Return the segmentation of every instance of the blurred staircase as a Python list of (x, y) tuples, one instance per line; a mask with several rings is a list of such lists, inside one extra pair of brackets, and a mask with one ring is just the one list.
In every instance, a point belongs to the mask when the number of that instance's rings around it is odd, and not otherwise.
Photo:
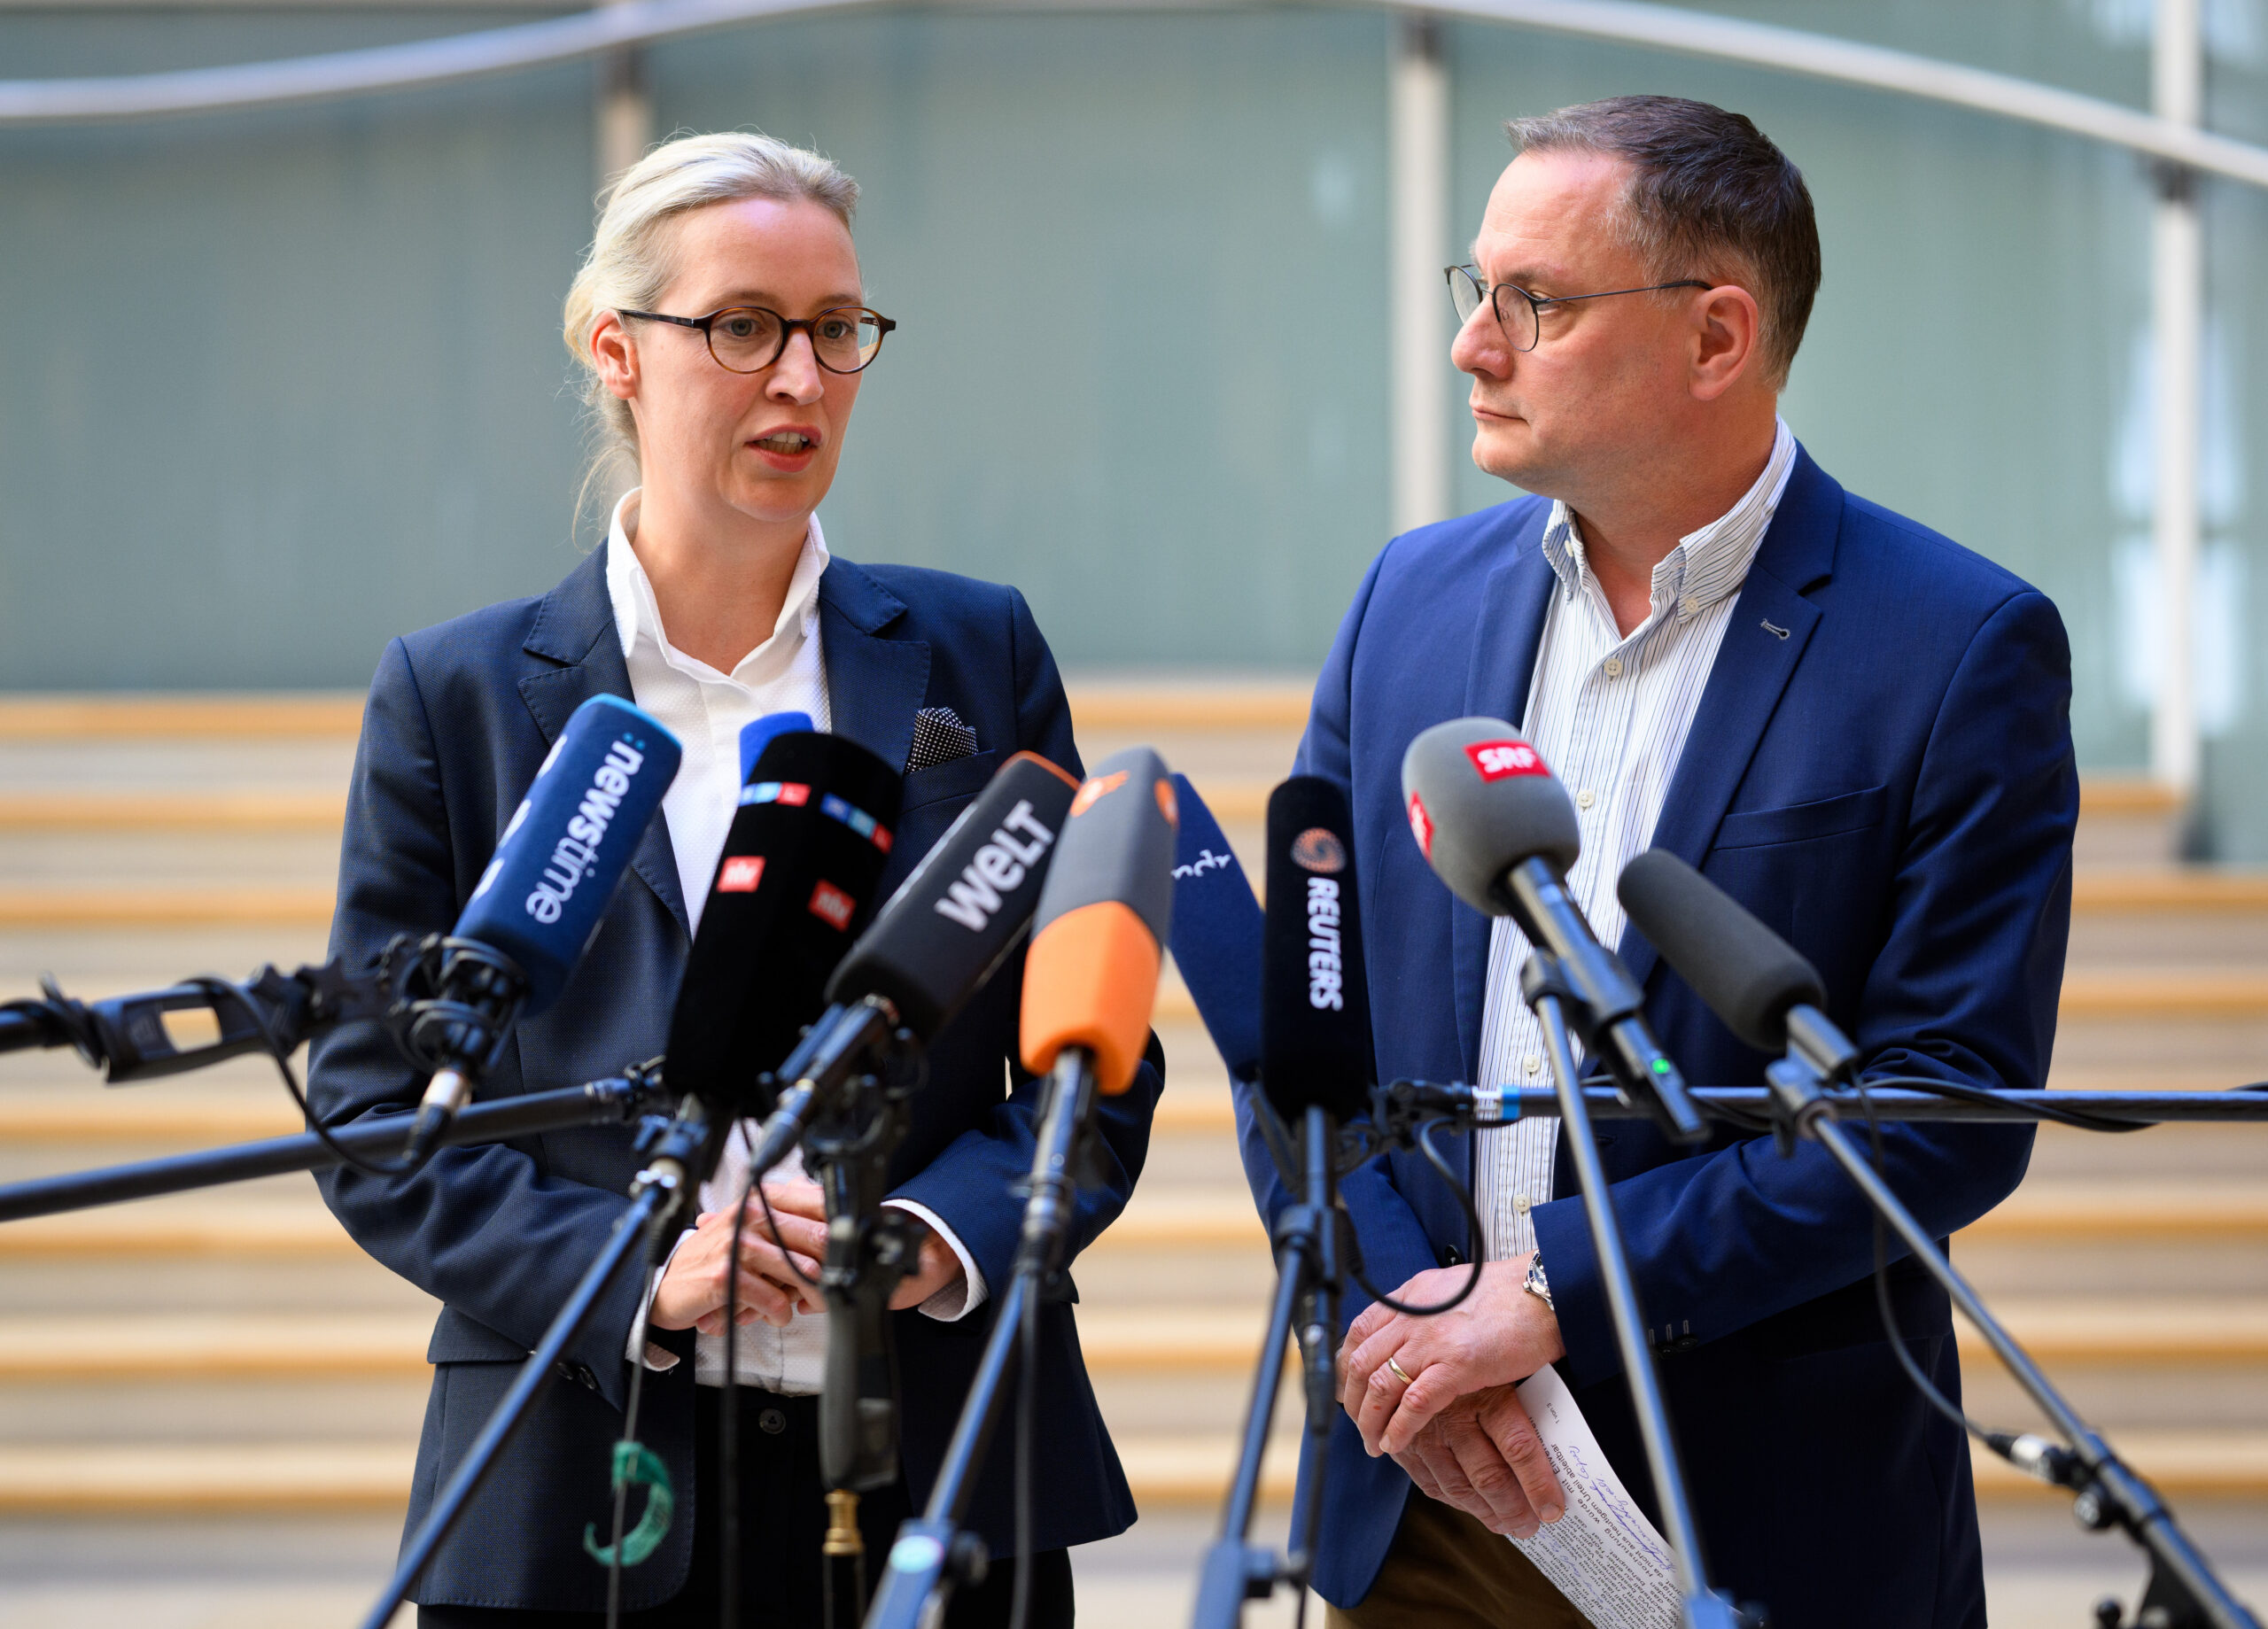
[[(401, 1509), (428, 1379), (423, 1356), (431, 1304), (363, 1256), (335, 1226), (304, 1176), (0, 1227), (0, 1524), (359, 1514), (380, 1523)], [(0, 700), (0, 997), (30, 993), (43, 971), (86, 997), (322, 957), (359, 699), (316, 697)], [(1956, 1242), (1956, 1256), (2096, 1421), (2175, 1499), (2268, 1500), (2268, 1130), (2171, 1128), (2113, 1138), (2046, 1128), (2023, 1189)], [(1216, 1507), (1227, 1476), (1273, 1271), (1236, 1156), (1224, 1073), (1171, 974), (1159, 1011), (1171, 1074), (1145, 1176), (1130, 1212), (1082, 1261), (1081, 1335), (1122, 1454), (1146, 1509)], [(2268, 874), (2177, 868), (2171, 804), (2147, 785), (2097, 780), (2087, 787), (2055, 1084), (2221, 1088), (2268, 1074)], [(249, 1062), (140, 1086), (106, 1090), (67, 1052), (0, 1059), (0, 1179), (105, 1164), (298, 1129), (273, 1069)], [(1198, 783), (1254, 876), (1266, 791), (1288, 767), (1306, 707), (1304, 686), (1198, 682), (1081, 685), (1074, 702), (1088, 760), (1146, 741)], [(2031, 1418), (1979, 1352), (1968, 1368), (1972, 1408), (1996, 1425)], [(2055, 1500), (1985, 1466), (1979, 1481), (1991, 1500)], [(1289, 1448), (1273, 1456), (1271, 1485), (1288, 1491)]]

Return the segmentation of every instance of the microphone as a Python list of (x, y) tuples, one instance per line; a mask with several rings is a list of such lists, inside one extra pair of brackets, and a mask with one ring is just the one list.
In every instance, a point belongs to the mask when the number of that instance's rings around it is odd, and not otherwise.
[(1248, 1083), (1260, 1076), (1262, 1063), (1262, 968), (1265, 927), (1262, 910), (1217, 822), (1185, 776), (1177, 773), (1171, 778), (1180, 817), (1175, 856), (1169, 949), (1197, 1006), (1200, 1019), (1233, 1079)]
[(751, 1155), (751, 1172), (761, 1175), (796, 1144), (818, 1098), (841, 1082), (880, 1041), (901, 1028), (925, 1043), (944, 1027), (1020, 942), (1040, 898), (1043, 880), (1079, 784), (1068, 773), (1037, 754), (1020, 752), (1007, 761), (897, 890), (835, 970), (823, 992), (827, 1008), (777, 1074), (786, 1083)]
[(431, 993), (410, 1002), (401, 1041), (413, 1058), (433, 1071), (405, 1149), (406, 1162), (416, 1164), (497, 1057), (517, 1017), (540, 1014), (556, 1000), (598, 930), (601, 919), (679, 766), (682, 753), (675, 738), (649, 715), (618, 697), (601, 694), (578, 707), (540, 768), (450, 935), (430, 946), (404, 980), (420, 981)]
[(1060, 846), (1039, 901), (1023, 984), (1020, 1041), (1024, 1066), (1037, 1074), (1050, 1073), (1068, 1048), (1082, 1053), (1101, 1092), (1114, 1096), (1127, 1090), (1144, 1056), (1173, 902), (1173, 868), (1177, 812), (1173, 786), (1162, 760), (1148, 747), (1113, 754), (1080, 788), (1070, 807)]
[[(902, 797), (900, 776), (879, 756), (848, 738), (809, 731), (801, 714), (777, 714), (748, 725), (742, 741), (764, 732), (719, 857), (673, 1009), (665, 1056), (669, 1086), (710, 1105), (712, 1136), (722, 1136), (742, 1114), (772, 1108), (761, 1073), (794, 1051), (804, 1026), (822, 1009), (827, 983), (867, 918), (888, 861)], [(784, 731), (766, 729), (782, 718), (790, 722)]]
[(1339, 1124), (1365, 1113), (1375, 1067), (1354, 869), (1351, 811), (1342, 789), (1327, 779), (1301, 775), (1284, 781), (1270, 795), (1267, 817), (1267, 896), (1262, 1005), (1262, 1085), (1270, 1104), (1287, 1126), (1301, 1126), (1309, 1106), (1322, 1107)]
[(1860, 1054), (1850, 1041), (1821, 1009), (1826, 998), (1821, 976), (1808, 960), (1726, 893), (1673, 852), (1651, 849), (1632, 858), (1618, 880), (1618, 895), (1633, 924), (1741, 1041), (1762, 1051), (1792, 1051), (1825, 1079), (1847, 1079), (1855, 1074)]
[(1564, 881), (1581, 852), (1581, 833), (1572, 803), (1533, 747), (1501, 720), (1470, 717), (1437, 725), (1416, 736), (1405, 752), (1402, 774), (1406, 811), (1418, 845), (1433, 870), (1461, 900), (1490, 916), (1511, 915), (1533, 944), (1556, 958), (1572, 989), (1586, 1042), (1602, 1055), (1623, 1090), (1647, 1104), (1664, 1135), (1674, 1143), (1699, 1144), (1709, 1135), (1678, 1070), (1653, 1036), (1643, 1012), (1643, 992), (1615, 955), (1599, 943)]

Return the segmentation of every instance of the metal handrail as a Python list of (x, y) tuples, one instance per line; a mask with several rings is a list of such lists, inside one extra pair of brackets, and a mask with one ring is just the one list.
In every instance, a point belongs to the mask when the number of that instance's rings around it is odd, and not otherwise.
[[(92, 122), (260, 107), (431, 86), (587, 58), (649, 43), (742, 23), (874, 7), (886, 0), (627, 0), (577, 15), (395, 45), (258, 63), (116, 77), (0, 81), (0, 127)], [(2268, 150), (2117, 104), (1995, 72), (1821, 35), (1635, 0), (1437, 0), (1425, 8), (1436, 14), (1520, 26), (1765, 67), (1953, 105), (2076, 135), (2191, 169), (2268, 188)], [(1099, 5), (1065, 4), (1063, 10), (1186, 10), (1189, 0), (1103, 0)]]

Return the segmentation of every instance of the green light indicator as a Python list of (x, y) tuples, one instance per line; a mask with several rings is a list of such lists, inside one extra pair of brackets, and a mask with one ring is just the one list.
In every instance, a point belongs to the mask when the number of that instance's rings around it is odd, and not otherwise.
[(1666, 1059), (1658, 1058), (1651, 1062), (1651, 1069), (1658, 1074), (1666, 1074), (1669, 1073), (1672, 1066)]

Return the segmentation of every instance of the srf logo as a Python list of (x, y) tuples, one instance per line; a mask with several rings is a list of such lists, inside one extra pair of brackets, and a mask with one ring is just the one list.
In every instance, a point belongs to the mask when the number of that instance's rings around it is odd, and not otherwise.
[(765, 864), (765, 856), (734, 856), (725, 860), (716, 882), (716, 891), (722, 893), (752, 893), (758, 888)]
[(840, 932), (847, 930), (854, 912), (854, 903), (849, 895), (823, 879), (817, 885), (809, 903), (811, 911)]
[(1433, 825), (1419, 796), (1412, 792), (1408, 800), (1407, 813), (1411, 830), (1423, 856), (1430, 861), (1431, 845), (1433, 834)]
[(1492, 782), (1512, 776), (1527, 775), (1549, 777), (1550, 772), (1533, 747), (1517, 738), (1469, 744), (1463, 749), (1484, 781)]

